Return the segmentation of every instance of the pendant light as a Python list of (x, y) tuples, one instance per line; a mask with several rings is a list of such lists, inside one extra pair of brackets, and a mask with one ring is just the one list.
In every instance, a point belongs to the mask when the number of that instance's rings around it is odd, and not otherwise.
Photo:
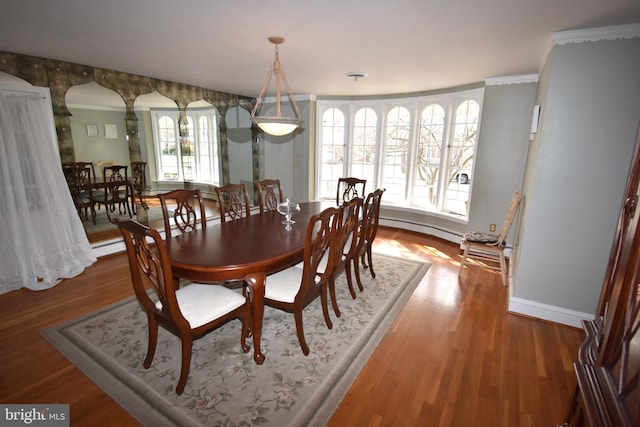
[[(275, 59), (267, 74), (254, 108), (251, 114), (252, 121), (257, 125), (266, 133), (276, 136), (281, 136), (289, 134), (299, 127), (302, 123), (301, 115), (291, 89), (287, 81), (284, 71), (281, 69), (279, 59), (279, 45), (284, 42), (284, 38), (276, 36), (268, 37), (268, 40), (275, 45)], [(275, 74), (276, 92), (276, 116), (262, 116), (256, 115), (259, 106), (262, 101), (266, 90), (271, 80)], [(289, 100), (292, 104), (295, 112), (295, 117), (282, 117), (281, 112), (281, 90), (283, 83), (288, 94)]]

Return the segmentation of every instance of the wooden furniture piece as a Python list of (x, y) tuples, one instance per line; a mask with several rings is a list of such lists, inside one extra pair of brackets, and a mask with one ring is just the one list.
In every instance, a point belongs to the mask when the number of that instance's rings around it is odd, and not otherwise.
[(128, 166), (118, 165), (108, 166), (103, 168), (103, 183), (104, 195), (102, 199), (98, 199), (97, 202), (105, 206), (108, 219), (111, 220), (110, 212), (114, 212), (117, 205), (120, 214), (127, 212), (130, 218), (132, 217), (132, 207), (129, 205), (135, 205), (132, 189), (132, 184), (128, 176)]
[(88, 221), (88, 211), (91, 211), (93, 223), (96, 224), (96, 218), (94, 194), (91, 183), (93, 169), (86, 164), (75, 163), (63, 164), (63, 172), (75, 206), (81, 219), (84, 211), (84, 219)]
[(267, 211), (276, 210), (278, 203), (284, 201), (283, 193), (279, 179), (266, 179), (256, 182), (259, 198), (260, 213)]
[(498, 234), (492, 233), (473, 231), (467, 232), (463, 237), (464, 252), (460, 266), (458, 275), (462, 274), (463, 269), (469, 258), (483, 261), (487, 261), (491, 264), (483, 264), (484, 267), (501, 271), (503, 285), (507, 287), (508, 281), (506, 260), (504, 254), (504, 250), (506, 246), (506, 238), (510, 229), (521, 201), (521, 195), (516, 191), (513, 196), (501, 230)]
[(339, 254), (334, 259), (336, 263), (333, 274), (329, 281), (329, 288), (331, 300), (336, 316), (340, 317), (341, 314), (338, 307), (335, 292), (335, 278), (346, 271), (347, 281), (348, 287), (352, 298), (355, 299), (356, 295), (352, 282), (351, 265), (355, 259), (357, 263), (358, 239), (358, 235), (361, 220), (360, 216), (363, 205), (363, 199), (356, 197), (341, 206), (341, 210), (340, 219), (341, 223), (340, 238), (338, 244)]
[(320, 202), (300, 203), (300, 211), (294, 216), (295, 222), (290, 231), (285, 231), (281, 215), (274, 211), (269, 211), (259, 215), (254, 215), (226, 223), (210, 224), (205, 228), (174, 236), (166, 240), (167, 250), (174, 274), (182, 278), (202, 283), (212, 283), (237, 280), (244, 280), (250, 286), (246, 289), (250, 298), (252, 310), (252, 334), (254, 346), (254, 360), (259, 364), (263, 363), (264, 357), (260, 348), (260, 341), (264, 304), (264, 290), (266, 274), (275, 272), (299, 263), (303, 258), (305, 243), (306, 226), (310, 218), (330, 205)]
[(345, 202), (349, 201), (355, 197), (360, 197), (364, 198), (365, 192), (366, 183), (366, 179), (362, 179), (354, 177), (342, 177), (338, 179), (336, 200), (336, 204), (340, 205)]
[(376, 277), (372, 261), (372, 247), (378, 230), (381, 200), (383, 193), (387, 190), (379, 188), (368, 195), (364, 203), (363, 208), (362, 219), (360, 223), (360, 229), (358, 233), (358, 239), (357, 254), (353, 261), (355, 275), (358, 286), (361, 291), (363, 290), (360, 274), (360, 262), (364, 268), (368, 269), (372, 277)]
[(577, 387), (565, 422), (572, 427), (624, 427), (640, 425), (640, 215), (638, 204), (640, 197), (640, 131), (639, 127), (634, 153), (604, 282), (594, 320), (582, 321), (586, 336), (578, 352), (578, 362), (574, 364), (577, 381)]
[(227, 220), (231, 221), (250, 216), (250, 207), (248, 195), (246, 188), (244, 184), (228, 184), (223, 186), (215, 188), (220, 208), (220, 219), (222, 223), (226, 222)]
[(172, 227), (180, 234), (186, 232), (192, 231), (198, 228), (206, 228), (207, 224), (204, 201), (200, 189), (189, 190), (185, 189), (179, 189), (158, 195), (163, 213), (164, 227), (166, 239), (169, 239), (172, 235)]
[[(123, 236), (128, 256), (132, 281), (136, 297), (147, 315), (149, 329), (147, 354), (143, 363), (144, 369), (149, 368), (153, 360), (158, 337), (158, 324), (180, 338), (182, 343), (182, 359), (180, 375), (176, 388), (176, 394), (182, 394), (189, 374), (193, 340), (200, 337), (233, 319), (240, 318), (242, 325), (240, 339), (241, 348), (245, 352), (250, 351), (245, 339), (249, 336), (249, 320), (250, 312), (247, 297), (222, 286), (194, 283), (179, 288), (176, 283), (164, 242), (158, 232), (134, 221), (117, 222)], [(146, 292), (149, 286), (156, 292), (150, 295)], [(146, 238), (151, 238), (154, 246)]]
[(341, 208), (330, 207), (311, 217), (307, 224), (302, 265), (298, 264), (270, 275), (266, 279), (264, 294), (264, 304), (289, 312), (293, 314), (299, 343), (304, 355), (309, 355), (309, 348), (305, 340), (302, 314), (305, 307), (320, 296), (324, 318), (328, 328), (332, 329), (332, 323), (328, 311), (327, 293), (329, 282), (333, 277), (335, 265), (341, 254), (340, 245)]
[(133, 183), (134, 195), (134, 200), (136, 196), (139, 197), (140, 203), (143, 208), (147, 210), (147, 205), (143, 197), (143, 194), (146, 190), (147, 185), (146, 182), (146, 170), (147, 162), (139, 161), (131, 161)]

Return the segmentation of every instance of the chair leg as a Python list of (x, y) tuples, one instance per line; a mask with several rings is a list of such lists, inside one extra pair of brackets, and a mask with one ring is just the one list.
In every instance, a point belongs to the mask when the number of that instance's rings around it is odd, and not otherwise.
[(367, 248), (367, 251), (368, 267), (370, 271), (371, 276), (375, 279), (376, 275), (374, 269), (373, 270), (372, 255), (372, 247), (370, 244)]
[(192, 338), (189, 336), (183, 336), (182, 339), (182, 357), (181, 370), (179, 380), (176, 389), (176, 393), (179, 395), (183, 393), (189, 373), (192, 349)]
[(302, 312), (302, 308), (294, 310), (294, 316), (296, 329), (300, 346), (305, 356), (309, 354), (309, 348), (306, 342), (304, 335), (303, 325)]
[(362, 293), (363, 289), (363, 286), (361, 281), (360, 272), (360, 267), (358, 257), (356, 257), (353, 261), (356, 280), (358, 287)]
[[(327, 292), (327, 287), (325, 284), (321, 289), (321, 303), (324, 317), (326, 325), (327, 325), (328, 329), (332, 329), (333, 325), (329, 315), (328, 305)], [(334, 308), (335, 310), (335, 305)]]
[(469, 245), (465, 243), (465, 247), (462, 259), (460, 265), (459, 271), (458, 272), (458, 276), (460, 276), (461, 275), (468, 256), (469, 249)]
[(356, 295), (355, 290), (353, 286), (351, 274), (351, 262), (350, 260), (345, 262), (345, 273), (347, 277), (347, 280), (348, 286), (352, 299), (356, 299)]
[(246, 353), (250, 350), (250, 346), (246, 342), (246, 341), (250, 334), (250, 330), (249, 326), (251, 322), (250, 310), (248, 310), (249, 314), (247, 315), (241, 315), (240, 318), (242, 324), (241, 329), (241, 335), (240, 342), (242, 350)]
[(499, 252), (499, 256), (501, 273), (503, 284), (506, 287), (508, 283), (506, 282), (508, 281), (507, 276), (507, 267), (506, 262), (503, 251), (501, 249)]
[(148, 323), (149, 327), (148, 340), (148, 345), (147, 354), (143, 363), (143, 368), (148, 369), (150, 367), (154, 356), (157, 343), (158, 331), (158, 325), (157, 321), (153, 317), (153, 315), (148, 315)]
[(337, 304), (337, 300), (335, 290), (335, 279), (332, 277), (328, 282), (329, 293), (334, 311), (337, 317), (341, 317), (341, 313), (339, 309)]

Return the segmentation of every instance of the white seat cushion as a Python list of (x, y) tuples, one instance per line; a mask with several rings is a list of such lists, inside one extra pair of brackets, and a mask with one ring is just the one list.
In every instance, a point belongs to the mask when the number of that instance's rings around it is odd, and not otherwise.
[[(193, 329), (224, 315), (245, 304), (245, 298), (240, 293), (220, 285), (192, 283), (177, 290), (176, 293), (177, 302), (183, 315)], [(159, 301), (155, 304), (158, 309), (162, 309), (162, 303)]]
[(269, 275), (266, 280), (265, 291), (265, 297), (273, 300), (292, 303), (295, 299), (301, 284), (303, 269), (296, 265), (273, 274)]

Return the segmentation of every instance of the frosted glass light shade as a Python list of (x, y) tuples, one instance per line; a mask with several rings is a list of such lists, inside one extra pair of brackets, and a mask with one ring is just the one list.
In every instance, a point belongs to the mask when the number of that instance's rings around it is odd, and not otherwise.
[(273, 117), (257, 116), (252, 119), (265, 133), (275, 136), (281, 136), (289, 134), (295, 130), (300, 124), (300, 120), (296, 118), (284, 117)]

